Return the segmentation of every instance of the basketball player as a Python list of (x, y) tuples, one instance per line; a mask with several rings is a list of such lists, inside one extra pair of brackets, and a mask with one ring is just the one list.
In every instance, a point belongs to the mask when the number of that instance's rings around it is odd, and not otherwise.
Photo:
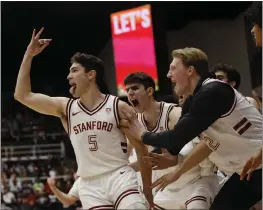
[(56, 180), (53, 178), (48, 178), (47, 180), (47, 184), (48, 182), (50, 188), (55, 195), (58, 200), (65, 206), (68, 207), (72, 205), (77, 201), (79, 200), (79, 184), (80, 178), (76, 179), (72, 187), (68, 193), (69, 194), (66, 194), (58, 189), (56, 186)]
[(203, 160), (208, 157), (218, 166), (224, 169), (233, 171), (234, 173), (216, 196), (210, 209), (248, 209), (262, 198), (262, 193), (261, 185), (262, 181), (262, 172), (261, 168), (254, 171), (250, 181), (244, 180), (240, 181), (240, 174), (247, 159), (259, 150), (262, 144), (262, 117), (256, 108), (252, 105), (239, 93), (228, 84), (221, 81), (208, 78), (209, 72), (207, 55), (199, 49), (193, 48), (185, 48), (172, 51), (173, 59), (167, 76), (176, 84), (175, 90), (177, 95), (187, 95), (189, 96), (185, 102), (182, 111), (182, 116), (173, 130), (156, 133), (147, 131), (139, 122), (135, 114), (124, 113), (129, 120), (129, 124), (122, 130), (131, 135), (136, 139), (141, 140), (147, 145), (169, 149), (172, 155), (177, 155), (184, 146), (195, 137), (202, 134), (203, 139), (186, 158), (178, 168), (172, 172), (158, 179), (152, 186), (162, 190), (169, 184), (174, 182), (184, 173), (198, 164)]
[[(210, 206), (218, 186), (218, 181), (217, 177), (214, 173), (214, 164), (207, 160), (206, 160), (200, 165), (204, 167), (197, 166), (187, 173), (182, 176), (177, 182), (170, 185), (163, 191), (156, 194), (154, 198), (155, 208), (158, 209), (208, 209)], [(174, 104), (162, 102), (158, 102), (154, 99), (155, 89), (155, 82), (150, 76), (142, 72), (136, 72), (138, 73), (133, 73), (126, 77), (124, 81), (128, 95), (128, 99), (138, 113), (138, 118), (141, 124), (149, 131), (157, 133), (166, 130), (172, 130), (179, 119), (181, 114), (181, 108)], [(159, 176), (174, 170), (184, 157), (187, 156), (199, 140), (196, 138), (183, 147), (178, 156), (171, 156), (167, 150), (161, 155), (156, 154), (154, 148), (150, 146), (148, 148), (151, 153), (149, 157), (145, 157), (145, 160), (150, 160), (150, 163), (155, 167), (158, 162), (162, 159), (163, 162), (166, 162), (164, 170), (153, 171), (153, 181)]]
[[(223, 81), (227, 83), (237, 90), (239, 89), (241, 82), (241, 77), (239, 72), (232, 66), (228, 64), (222, 63), (218, 63), (211, 67), (211, 72), (215, 73), (217, 79)], [(255, 99), (250, 97), (246, 97), (247, 100), (252, 104), (259, 110), (261, 109), (259, 104)]]
[(252, 25), (251, 33), (254, 38), (256, 46), (260, 48), (262, 48), (262, 2), (254, 2), (251, 7), (250, 7), (246, 13), (246, 17), (247, 17), (249, 21)]
[[(212, 65), (211, 71), (216, 74), (216, 78), (229, 84), (238, 91), (241, 81), (241, 77), (239, 72), (232, 66), (228, 64), (222, 63), (218, 63), (213, 66)], [(240, 179), (243, 180), (246, 175), (247, 174), (248, 174), (247, 179), (248, 181), (250, 179), (252, 172), (258, 168), (261, 165), (262, 161), (262, 151), (260, 148), (260, 151), (249, 159), (245, 165), (241, 173)], [(249, 97), (245, 98), (252, 104), (261, 112), (261, 103), (253, 98)], [(221, 183), (222, 186), (232, 174), (230, 176), (227, 172), (223, 172), (225, 176)]]
[[(256, 46), (262, 50), (262, 2), (254, 2), (247, 12), (246, 15), (248, 19), (252, 25), (251, 33), (254, 38)], [(259, 150), (259, 151), (249, 158), (244, 167), (242, 173), (241, 177), (242, 181), (244, 179), (246, 174), (248, 174), (247, 178), (250, 178), (252, 172), (258, 167), (262, 164), (262, 149)], [(255, 90), (253, 90), (254, 95), (258, 96), (257, 97), (262, 99), (262, 86), (261, 86)], [(261, 51), (261, 55), (262, 57), (262, 53)]]
[(71, 59), (72, 64), (67, 78), (71, 87), (70, 92), (76, 100), (63, 97), (52, 97), (31, 91), (30, 76), (31, 64), (34, 57), (50, 44), (51, 39), (40, 39), (40, 36), (44, 29), (43, 27), (37, 34), (33, 31), (31, 42), (28, 46), (19, 71), (14, 98), (26, 106), (40, 113), (48, 115), (52, 115), (60, 118), (66, 131), (67, 131), (74, 149), (78, 166), (77, 174), (80, 176), (79, 185), (79, 197), (84, 209), (148, 209), (148, 205), (140, 191), (135, 172), (132, 168), (128, 166), (127, 145), (126, 138), (118, 127), (120, 118), (123, 118), (123, 111), (133, 112), (133, 108), (127, 104), (118, 100), (118, 98), (111, 95), (102, 94), (99, 89), (98, 85), (103, 78), (103, 62), (95, 56), (85, 54), (77, 53)]

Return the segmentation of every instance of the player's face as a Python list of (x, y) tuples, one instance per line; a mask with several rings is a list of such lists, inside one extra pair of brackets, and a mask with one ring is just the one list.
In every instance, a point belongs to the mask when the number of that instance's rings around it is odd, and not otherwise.
[(183, 63), (182, 59), (180, 58), (175, 57), (170, 65), (170, 68), (168, 73), (167, 76), (175, 86), (175, 88), (174, 90), (176, 94), (180, 96), (185, 94), (187, 91), (189, 87), (188, 87), (190, 83), (189, 82), (189, 77), (187, 73), (188, 71), (188, 67), (186, 67)]
[(90, 72), (86, 72), (84, 67), (81, 64), (77, 63), (73, 63), (71, 67), (70, 68), (70, 72), (67, 78), (71, 87), (69, 91), (73, 97), (77, 98), (84, 94), (87, 89), (89, 85), (89, 77)]
[(251, 33), (255, 40), (256, 46), (261, 47), (262, 47), (262, 30), (259, 26), (258, 24), (254, 24), (253, 29), (252, 27)]
[(137, 84), (128, 84), (127, 83), (126, 88), (128, 99), (129, 101), (138, 113), (142, 113), (146, 108), (149, 102), (150, 98), (152, 95), (146, 92), (148, 91), (144, 89), (146, 88), (141, 84), (135, 83)]
[(236, 84), (236, 82), (234, 81), (229, 82), (231, 81), (229, 81), (226, 73), (222, 71), (219, 71), (215, 73), (217, 79), (229, 84), (230, 85), (234, 88), (235, 88)]
[(216, 79), (223, 81), (223, 82), (228, 83), (228, 79), (226, 73), (221, 71), (218, 71), (214, 74), (216, 75)]

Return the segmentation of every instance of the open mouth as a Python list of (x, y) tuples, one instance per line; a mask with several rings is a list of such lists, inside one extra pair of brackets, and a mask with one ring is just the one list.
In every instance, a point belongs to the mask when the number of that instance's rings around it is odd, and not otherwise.
[(76, 88), (76, 84), (74, 83), (70, 83), (70, 87), (71, 85), (70, 89), (70, 93), (73, 95), (75, 92)]
[(130, 100), (130, 101), (135, 108), (138, 108), (139, 107), (139, 103), (137, 99), (134, 99)]

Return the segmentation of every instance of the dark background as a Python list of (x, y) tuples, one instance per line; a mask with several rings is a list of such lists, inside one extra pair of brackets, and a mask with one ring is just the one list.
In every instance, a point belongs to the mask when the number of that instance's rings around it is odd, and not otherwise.
[[(149, 3), (150, 2), (1, 2), (2, 16), (1, 26), (2, 30), (2, 92), (9, 92), (9, 98), (14, 91), (16, 78), (23, 55), (30, 40), (33, 28), (39, 30), (42, 26), (46, 27), (42, 37), (53, 39), (52, 43), (41, 55), (36, 57), (33, 62), (32, 81), (33, 90), (48, 93), (52, 95), (68, 94), (68, 83), (66, 78), (70, 64), (70, 57), (76, 52), (80, 51), (96, 55), (100, 52), (111, 37), (110, 19), (109, 18), (111, 13)], [(203, 19), (217, 19), (234, 18), (239, 14), (243, 12), (250, 6), (252, 2), (151, 2), (153, 13), (153, 25), (158, 21), (158, 26), (162, 26), (162, 30), (178, 29), (182, 28), (192, 20)], [(156, 36), (160, 45), (162, 40)], [(162, 75), (161, 71), (158, 75)], [(160, 81), (161, 86), (163, 81)]]

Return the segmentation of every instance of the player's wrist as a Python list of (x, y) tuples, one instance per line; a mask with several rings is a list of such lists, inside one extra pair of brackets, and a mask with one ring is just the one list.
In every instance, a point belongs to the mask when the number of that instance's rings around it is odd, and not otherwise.
[(140, 140), (143, 141), (143, 139), (146, 133), (148, 133), (148, 131), (143, 131), (140, 136)]
[(50, 189), (52, 190), (56, 189), (56, 186), (54, 185), (49, 185)]
[(24, 55), (25, 58), (33, 58), (35, 56), (33, 52), (30, 50), (26, 50), (25, 54)]

